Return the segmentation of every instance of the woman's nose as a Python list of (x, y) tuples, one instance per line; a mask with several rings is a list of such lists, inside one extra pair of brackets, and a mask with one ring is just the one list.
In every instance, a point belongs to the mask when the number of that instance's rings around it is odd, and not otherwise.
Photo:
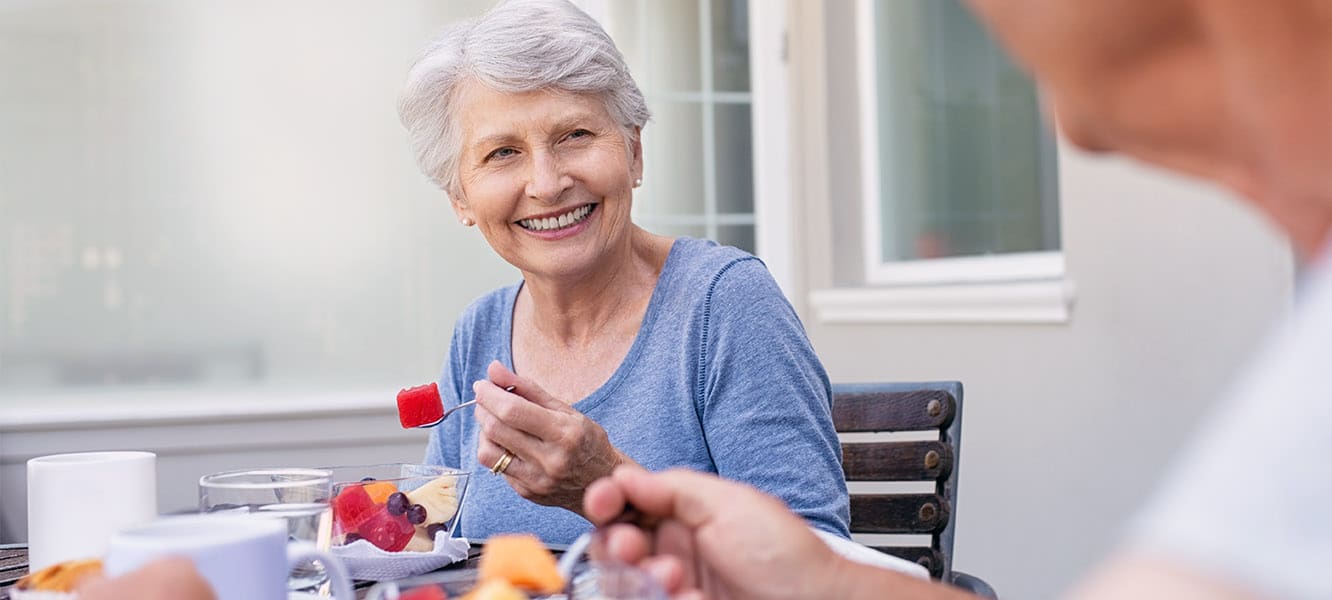
[(572, 177), (565, 173), (557, 157), (551, 153), (545, 152), (534, 152), (531, 164), (531, 170), (526, 189), (526, 195), (535, 200), (552, 203), (557, 202), (565, 190), (572, 186)]

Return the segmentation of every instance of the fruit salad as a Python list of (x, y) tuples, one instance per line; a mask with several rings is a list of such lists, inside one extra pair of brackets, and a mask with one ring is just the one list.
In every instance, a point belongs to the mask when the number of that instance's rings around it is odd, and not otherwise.
[(458, 488), (459, 477), (455, 474), (447, 474), (433, 479), (413, 489), (402, 491), (394, 481), (384, 481), (367, 478), (361, 482), (340, 485), (331, 503), (333, 515), (333, 534), (337, 542), (345, 544), (363, 539), (383, 550), (390, 552), (406, 551), (427, 552), (433, 550), (436, 534), (441, 531), (447, 532), (458, 511), (460, 496)]

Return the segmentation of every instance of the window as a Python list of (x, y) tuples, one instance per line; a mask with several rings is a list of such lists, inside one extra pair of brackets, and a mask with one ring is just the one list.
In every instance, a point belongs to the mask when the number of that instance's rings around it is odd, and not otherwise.
[[(385, 4), (291, 0), (283, 2), (176, 2), (172, 0), (73, 0), (0, 4), (0, 398), (41, 402), (50, 395), (122, 397), (147, 387), (189, 390), (192, 401), (254, 395), (327, 404), (327, 390), (366, 395), (367, 402), (382, 406), (385, 391), (437, 376), (455, 318), (474, 297), (519, 277), (473, 230), (459, 227), (445, 197), (418, 173), (393, 106), (409, 65), (425, 42), (446, 24), (486, 10), (494, 1), (407, 0)], [(654, 232), (707, 237), (754, 250), (754, 205), (746, 1), (742, 0), (617, 0), (600, 6), (657, 116), (645, 135), (647, 168), (636, 217)]]
[(862, 1), (860, 5), (864, 188), (865, 192), (865, 262), (867, 283), (894, 285), (943, 284), (1060, 278), (1063, 271), (1052, 133), (1044, 126), (1033, 84), (1006, 57), (958, 0), (898, 0), (891, 2)]
[(477, 294), (517, 278), (474, 233), (458, 226), (443, 194), (418, 174), (394, 107), (406, 70), (423, 44), (448, 22), (478, 13), (490, 3), (395, 2), (390, 6), (300, 0), (272, 2), (76, 1), (0, 3), (0, 358), (0, 396), (35, 399), (45, 392), (80, 395), (146, 387), (227, 390), (260, 386), (291, 390), (374, 390), (368, 398), (382, 405), (384, 391), (437, 375), (457, 313)]
[(1055, 141), (1042, 121), (1034, 85), (1008, 61), (959, 0), (859, 0), (855, 6), (856, 76), (860, 131), (861, 210), (854, 217), (860, 240), (834, 239), (841, 263), (861, 265), (834, 279), (835, 287), (810, 291), (810, 302), (819, 320), (826, 323), (1057, 323), (1068, 321), (1074, 287), (1065, 277), (1056, 188)]
[(626, 57), (654, 115), (644, 133), (645, 182), (635, 198), (635, 220), (650, 231), (662, 234), (707, 238), (755, 252), (754, 167), (750, 80), (748, 0), (629, 0), (583, 5), (600, 19)]

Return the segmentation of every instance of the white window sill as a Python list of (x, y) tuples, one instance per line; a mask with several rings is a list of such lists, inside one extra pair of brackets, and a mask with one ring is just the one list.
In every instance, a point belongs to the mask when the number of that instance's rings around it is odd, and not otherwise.
[(1075, 292), (1073, 282), (1066, 278), (1044, 280), (942, 285), (840, 288), (811, 291), (809, 301), (817, 320), (823, 324), (968, 323), (1057, 324), (1070, 321)]
[(396, 415), (395, 389), (317, 390), (306, 389), (181, 387), (150, 389), (92, 389), (81, 391), (40, 391), (28, 393), (6, 392), (0, 417), (0, 433), (70, 428), (116, 427), (146, 425), (197, 424), (262, 420), (285, 420), (351, 416)]

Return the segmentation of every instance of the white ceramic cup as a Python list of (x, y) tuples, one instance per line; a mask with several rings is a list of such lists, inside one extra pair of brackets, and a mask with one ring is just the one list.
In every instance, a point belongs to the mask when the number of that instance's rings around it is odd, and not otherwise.
[(27, 497), (29, 553), (30, 569), (34, 571), (58, 562), (74, 559), (96, 558), (104, 555), (110, 536), (120, 529), (150, 521), (157, 516), (156, 454), (148, 452), (117, 451), (62, 454), (33, 458), (27, 462)]
[(345, 567), (332, 555), (317, 550), (313, 544), (289, 541), (285, 521), (242, 514), (200, 514), (168, 517), (121, 531), (112, 537), (105, 564), (108, 577), (120, 576), (158, 558), (170, 556), (188, 557), (211, 586), (218, 600), (286, 600), (288, 596), (287, 578), (294, 565), (306, 560), (319, 560), (327, 571), (335, 599), (353, 600), (352, 586)]

